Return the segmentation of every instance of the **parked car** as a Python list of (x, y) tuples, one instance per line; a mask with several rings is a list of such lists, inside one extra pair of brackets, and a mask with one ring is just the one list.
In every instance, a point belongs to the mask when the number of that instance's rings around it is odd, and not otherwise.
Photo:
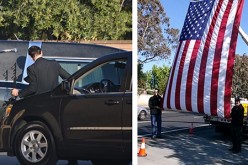
[(11, 156), (16, 156), (21, 164), (33, 164), (37, 165), (46, 164), (55, 164), (58, 159), (71, 159), (92, 160), (93, 163), (104, 163), (107, 159), (107, 164), (127, 164), (131, 161), (132, 155), (132, 86), (131, 82), (132, 78), (132, 52), (123, 52), (121, 53), (116, 53), (102, 57), (90, 63), (79, 70), (66, 80), (61, 83), (57, 88), (49, 92), (24, 98), (13, 102), (7, 106), (0, 128), (0, 150)]
[(138, 120), (145, 120), (147, 117), (149, 113), (149, 110), (146, 108), (142, 106), (138, 106), (137, 115), (138, 113)]

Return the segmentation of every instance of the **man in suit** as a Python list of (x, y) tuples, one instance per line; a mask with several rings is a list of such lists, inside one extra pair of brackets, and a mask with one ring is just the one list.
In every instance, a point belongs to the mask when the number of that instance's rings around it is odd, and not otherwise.
[(240, 102), (240, 98), (235, 98), (235, 105), (232, 109), (231, 114), (231, 123), (232, 141), (233, 147), (230, 149), (233, 153), (237, 153), (241, 152), (242, 138), (243, 118), (244, 120), (244, 108)]
[(28, 75), (25, 79), (29, 84), (26, 88), (20, 91), (17, 89), (13, 89), (12, 91), (12, 95), (15, 96), (19, 96), (20, 98), (28, 96), (33, 95), (44, 93), (53, 90), (58, 84), (58, 82), (59, 76), (64, 79), (68, 78), (71, 75), (63, 69), (59, 64), (59, 63), (53, 60), (48, 60), (43, 58), (42, 56), (43, 54), (41, 48), (37, 46), (32, 46), (28, 49), (28, 53), (35, 62), (30, 66), (27, 69), (27, 75)]
[[(67, 78), (71, 75), (61, 67), (58, 62), (57, 62), (53, 60), (49, 60), (42, 58), (43, 54), (41, 48), (37, 46), (32, 46), (28, 49), (28, 53), (35, 62), (30, 66), (27, 69), (27, 75), (28, 75), (25, 79), (29, 84), (26, 88), (20, 91), (19, 90), (14, 88), (12, 91), (12, 95), (14, 96), (18, 96), (21, 98), (28, 96), (33, 95), (44, 93), (53, 90), (58, 84), (59, 75), (63, 80)], [(73, 159), (68, 160), (68, 165), (75, 165), (77, 164), (77, 160)]]

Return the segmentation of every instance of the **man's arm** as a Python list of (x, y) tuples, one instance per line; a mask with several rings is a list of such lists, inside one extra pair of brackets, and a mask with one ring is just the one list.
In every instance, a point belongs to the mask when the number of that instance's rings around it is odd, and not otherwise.
[(153, 97), (150, 97), (149, 102), (149, 107), (150, 109), (154, 109), (155, 107), (153, 104)]
[(20, 91), (19, 92), (19, 97), (22, 97), (20, 98), (24, 97), (34, 94), (37, 90), (37, 80), (36, 76), (34, 72), (34, 70), (32, 70), (29, 66), (27, 69), (27, 74), (29, 78), (29, 82), (30, 81), (28, 86), (24, 89)]
[(59, 75), (62, 79), (66, 79), (70, 77), (70, 74), (59, 65), (61, 64), (58, 64), (59, 70)]

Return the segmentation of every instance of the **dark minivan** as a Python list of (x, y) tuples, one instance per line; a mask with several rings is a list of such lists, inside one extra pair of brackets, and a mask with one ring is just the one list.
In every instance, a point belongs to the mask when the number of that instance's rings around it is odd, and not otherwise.
[(132, 158), (132, 60), (132, 52), (122, 52), (108, 55), (101, 57), (85, 66), (72, 75), (68, 80), (64, 81), (53, 91), (38, 95), (28, 97), (13, 102), (7, 106), (5, 114), (1, 122), (0, 135), (0, 147), (1, 151), (7, 152), (9, 156), (16, 156), (21, 164), (56, 164), (58, 159), (71, 159), (90, 160), (95, 164), (113, 164), (128, 164)]

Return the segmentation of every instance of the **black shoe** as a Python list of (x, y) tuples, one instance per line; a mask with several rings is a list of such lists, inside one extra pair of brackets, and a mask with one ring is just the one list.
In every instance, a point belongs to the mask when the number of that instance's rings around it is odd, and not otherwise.
[(232, 148), (227, 149), (230, 151), (234, 151), (236, 149)]
[(156, 139), (156, 135), (152, 135), (151, 137), (152, 139)]
[(164, 138), (163, 137), (162, 135), (157, 135), (156, 137), (160, 139)]
[(236, 154), (241, 152), (241, 150), (233, 150), (232, 153)]

